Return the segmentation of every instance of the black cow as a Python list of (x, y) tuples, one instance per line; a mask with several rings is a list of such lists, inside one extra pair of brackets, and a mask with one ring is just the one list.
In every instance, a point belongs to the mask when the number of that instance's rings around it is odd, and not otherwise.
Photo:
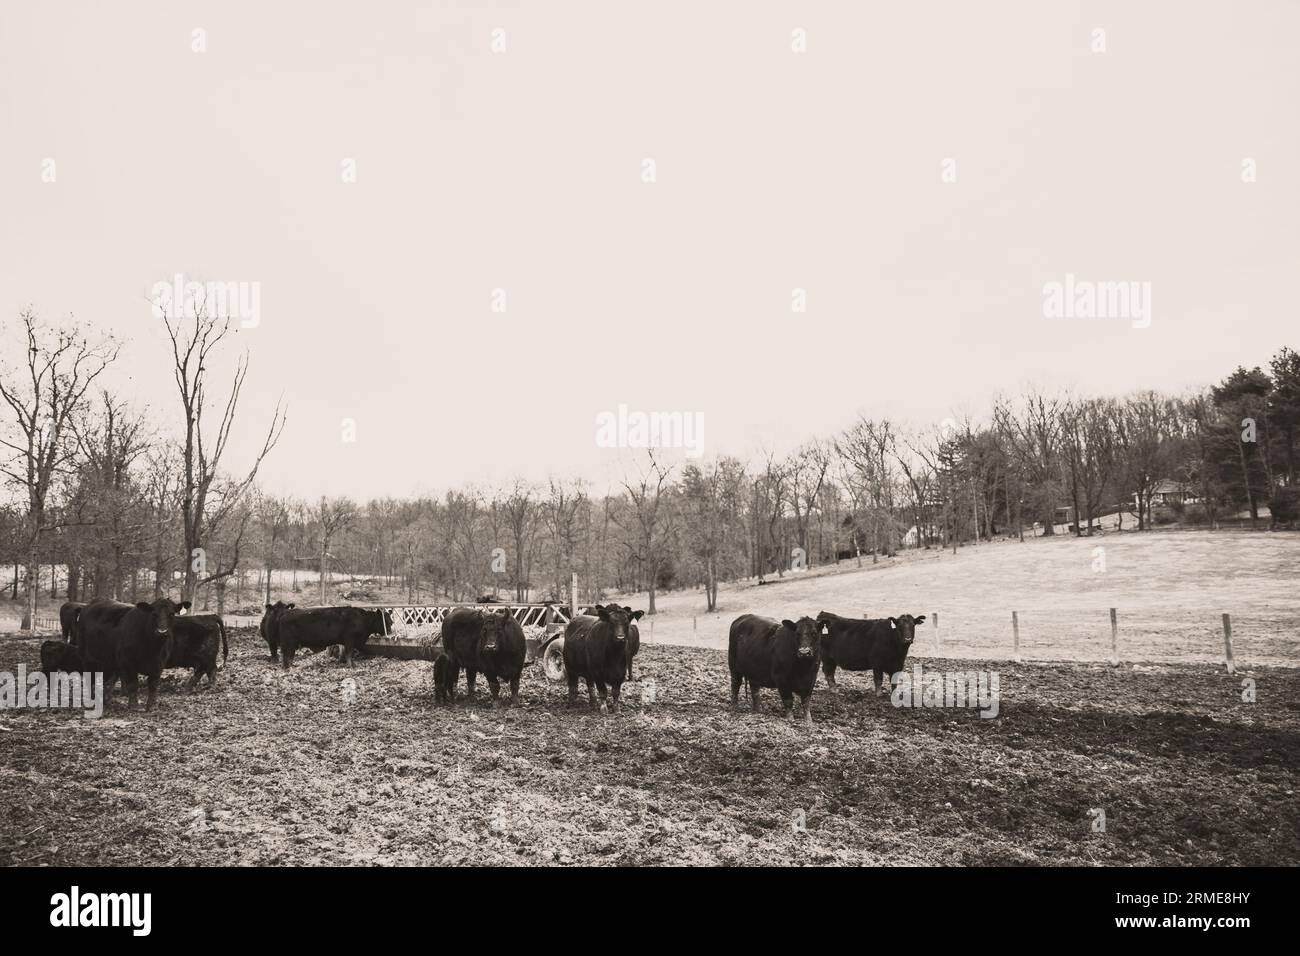
[(76, 602), (70, 601), (64, 603), (60, 609), (60, 620), (61, 630), (64, 642), (75, 644), (79, 643), (79, 632), (77, 626), (81, 610), (87, 605), (83, 602)]
[[(625, 653), (627, 665), (626, 674), (626, 681), (630, 682), (634, 680), (633, 660), (639, 650), (639, 629), (635, 621), (644, 615), (642, 611), (633, 612), (632, 608), (625, 606), (622, 610), (631, 617), (627, 634), (626, 652)], [(599, 620), (600, 605), (595, 605), (591, 608), (595, 613), (587, 616), (594, 621)], [(618, 607), (612, 604), (609, 609), (613, 610)]]
[(79, 648), (62, 641), (47, 640), (42, 643), (40, 653), (41, 664), (40, 669), (47, 676), (57, 672), (81, 673), (86, 672), (84, 657)]
[(829, 634), (823, 645), (822, 668), (831, 691), (837, 690), (834, 677), (838, 667), (853, 671), (872, 670), (877, 694), (882, 692), (882, 678), (902, 670), (915, 636), (915, 627), (924, 623), (925, 615), (914, 616), (910, 614), (881, 619), (858, 619), (842, 617), (823, 610), (816, 619), (829, 627)]
[(522, 628), (509, 609), (503, 608), (490, 612), (469, 608), (457, 608), (444, 618), (442, 629), (442, 644), (446, 659), (443, 674), (443, 700), (452, 703), (462, 667), (466, 673), (468, 699), (474, 700), (477, 673), (481, 670), (488, 681), (494, 705), (498, 701), (501, 681), (508, 681), (511, 688), (511, 704), (517, 703), (519, 683), (526, 656), (526, 643)]
[(783, 702), (786, 715), (793, 719), (793, 694), (799, 694), (807, 725), (813, 724), (810, 706), (827, 625), (806, 616), (796, 621), (786, 620), (780, 621), (747, 613), (735, 619), (729, 630), (728, 665), (730, 670), (732, 706), (739, 707), (739, 689), (743, 680), (748, 682), (752, 710), (758, 710), (761, 687), (776, 688)]
[(130, 709), (138, 706), (138, 678), (140, 673), (146, 674), (148, 691), (146, 710), (154, 710), (160, 676), (171, 655), (174, 638), (173, 623), (181, 611), (191, 607), (188, 601), (177, 603), (167, 598), (161, 598), (151, 603), (142, 602), (132, 605), (103, 600), (92, 601), (82, 610), (79, 620), (82, 636), (82, 649), (88, 670), (104, 672), (104, 687), (108, 689), (119, 676), (128, 694)]
[(196, 686), (201, 676), (206, 674), (209, 688), (214, 686), (217, 667), (217, 652), (221, 650), (223, 664), (228, 658), (228, 647), (225, 626), (221, 616), (213, 614), (179, 615), (173, 621), (174, 642), (166, 667), (187, 667), (195, 669), (187, 685), (191, 689)]
[[(626, 650), (627, 669), (626, 678), (629, 682), (634, 680), (633, 660), (639, 650), (639, 629), (634, 620), (629, 625)], [(633, 613), (631, 607), (624, 607), (623, 610), (630, 615)], [(637, 618), (641, 612), (637, 612)]]
[(596, 616), (578, 615), (570, 622), (565, 632), (563, 654), (569, 689), (569, 704), (576, 704), (579, 679), (585, 681), (591, 708), (597, 707), (593, 683), (599, 692), (601, 712), (605, 712), (607, 703), (607, 684), (613, 712), (618, 710), (622, 684), (631, 670), (631, 659), (639, 639), (632, 636), (635, 631), (634, 623), (644, 612), (627, 607), (595, 605)]
[(267, 643), (270, 650), (270, 655), (272, 662), (278, 660), (280, 643), (278, 625), (280, 617), (285, 610), (293, 609), (296, 605), (292, 602), (286, 603), (278, 599), (274, 604), (266, 604), (263, 618), (260, 623), (259, 630), (262, 637)]
[(368, 640), (372, 634), (387, 634), (392, 626), (392, 613), (384, 609), (347, 606), (338, 607), (288, 608), (281, 612), (276, 623), (283, 669), (289, 669), (298, 648), (322, 649), (339, 644), (343, 649), (342, 660), (350, 665), (355, 654)]

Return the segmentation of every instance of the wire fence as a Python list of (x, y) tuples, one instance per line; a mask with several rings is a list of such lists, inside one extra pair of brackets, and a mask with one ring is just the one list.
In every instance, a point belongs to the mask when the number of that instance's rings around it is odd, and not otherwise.
[[(1300, 665), (1300, 612), (1255, 610), (1242, 614), (1208, 608), (1202, 611), (1136, 609), (1127, 615), (1122, 607), (1081, 609), (1038, 608), (995, 610), (966, 607), (951, 607), (928, 611), (910, 606), (911, 613), (926, 615), (925, 623), (917, 629), (912, 655), (967, 659), (1016, 660), (1226, 663), (1230, 657), (1237, 664)], [(692, 616), (659, 615), (641, 621), (643, 638), (662, 643), (725, 648), (734, 613), (711, 613)]]
[[(1026, 607), (999, 610), (970, 604), (928, 609), (910, 605), (911, 613), (926, 615), (925, 623), (918, 628), (911, 653), (915, 656), (997, 660), (1015, 660), (1225, 663), (1230, 659), (1236, 664), (1300, 665), (1300, 611), (1288, 608), (1247, 609), (1244, 613), (1210, 607), (1194, 610), (1133, 605), (1131, 612), (1122, 607)], [(669, 612), (643, 618), (639, 626), (644, 641), (726, 649), (731, 623), (739, 612), (688, 614)], [(57, 636), (62, 632), (57, 616), (37, 615), (36, 627), (43, 636)], [(228, 627), (257, 627), (261, 616), (228, 614), (224, 618)], [(0, 621), (0, 632), (18, 632), (19, 620)]]

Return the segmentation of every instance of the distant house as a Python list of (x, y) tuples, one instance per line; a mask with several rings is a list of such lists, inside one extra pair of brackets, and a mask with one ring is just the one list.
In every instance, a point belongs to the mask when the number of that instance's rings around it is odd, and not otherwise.
[[(1151, 494), (1150, 500), (1152, 505), (1169, 505), (1177, 503), (1186, 504), (1199, 503), (1201, 499), (1197, 489), (1194, 485), (1169, 479), (1163, 479), (1157, 482)], [(1134, 498), (1135, 511), (1140, 507), (1139, 496), (1135, 493)]]
[[(1065, 525), (1068, 532), (1076, 532), (1076, 514), (1073, 505), (1057, 506), (1054, 512), (1054, 525)], [(1091, 534), (1093, 528), (1100, 529), (1101, 525), (1097, 518), (1092, 518), (1083, 530)]]

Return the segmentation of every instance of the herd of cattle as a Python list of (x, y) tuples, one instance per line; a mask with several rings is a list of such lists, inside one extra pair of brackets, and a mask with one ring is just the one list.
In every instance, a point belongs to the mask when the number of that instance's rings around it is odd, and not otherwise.
[[(880, 694), (884, 677), (900, 671), (925, 615), (867, 619), (850, 618), (823, 611), (816, 616), (782, 621), (751, 614), (740, 615), (730, 626), (728, 652), (732, 705), (738, 707), (741, 684), (747, 684), (753, 710), (758, 710), (761, 688), (777, 689), (787, 716), (793, 717), (793, 697), (798, 694), (806, 721), (811, 723), (811, 699), (819, 668), (833, 692), (837, 669), (873, 672), (875, 691)], [(218, 650), (224, 663), (228, 655), (225, 624), (217, 614), (189, 614), (190, 603), (161, 598), (150, 603), (125, 604), (107, 600), (64, 604), (60, 614), (64, 641), (45, 641), (40, 651), (43, 671), (103, 672), (106, 690), (120, 677), (132, 708), (137, 707), (139, 675), (147, 677), (147, 710), (154, 709), (161, 672), (168, 668), (192, 668), (191, 689), (206, 675), (209, 687), (215, 684)], [(468, 697), (473, 701), (478, 673), (487, 679), (494, 705), (500, 700), (501, 684), (509, 684), (511, 704), (517, 703), (519, 684), (528, 653), (523, 629), (507, 608), (487, 609), (468, 607), (455, 609), (445, 616), (434, 666), (435, 701), (452, 704), (461, 671), (465, 672)], [(644, 612), (611, 604), (593, 606), (594, 613), (577, 615), (565, 629), (562, 652), (570, 705), (577, 702), (579, 682), (585, 682), (590, 707), (618, 711), (623, 682), (633, 679), (633, 661), (640, 644), (637, 622)], [(391, 633), (393, 622), (390, 610), (347, 606), (303, 608), (280, 601), (266, 605), (259, 629), (274, 661), (289, 669), (298, 650), (340, 647), (342, 660), (349, 665), (372, 635)]]

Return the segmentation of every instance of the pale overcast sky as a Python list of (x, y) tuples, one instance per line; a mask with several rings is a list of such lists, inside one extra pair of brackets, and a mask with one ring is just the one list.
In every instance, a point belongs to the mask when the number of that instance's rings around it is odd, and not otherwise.
[[(982, 413), (993, 393), (1031, 381), (1108, 393), (1199, 385), (1300, 341), (1296, 304), (1300, 233), (1300, 7), (1296, 2), (989, 3), (599, 2), (496, 3), (5, 2), (0, 8), (0, 322), (9, 325), (28, 303), (51, 321), (69, 313), (112, 329), (129, 344), (112, 381), (173, 428), (175, 400), (162, 330), (145, 300), (153, 283), (173, 277), (260, 284), (260, 324), (234, 337), (252, 359), (230, 466), (245, 465), (281, 392), (289, 403), (289, 427), (262, 475), (271, 490), (307, 496), (405, 494), (515, 475), (581, 474), (603, 489), (628, 453), (596, 446), (596, 414), (618, 408), (703, 413), (706, 455), (781, 448), (844, 426), (859, 412), (924, 424), (961, 409)], [(1150, 327), (1123, 320), (1045, 319), (1042, 286), (1072, 274), (1081, 280), (1150, 282)], [(792, 313), (792, 289), (806, 289), (807, 312)], [(356, 421), (356, 443), (341, 441), (343, 419)], [(506, 290), (506, 312), (491, 311), (495, 288)], [(356, 182), (343, 182), (343, 160), (356, 160)]]

